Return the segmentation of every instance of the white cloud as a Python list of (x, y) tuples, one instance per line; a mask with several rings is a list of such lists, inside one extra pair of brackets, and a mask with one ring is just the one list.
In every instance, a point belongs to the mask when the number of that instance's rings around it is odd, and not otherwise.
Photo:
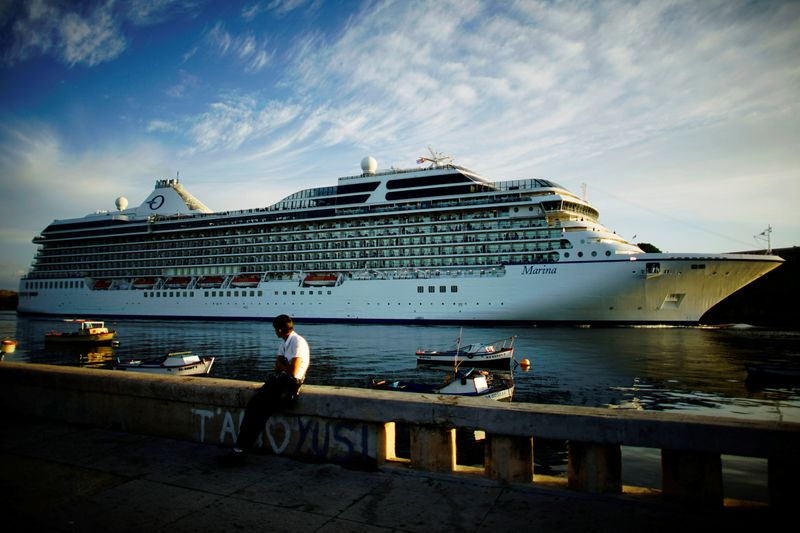
[(110, 1), (97, 5), (83, 13), (65, 8), (60, 3), (43, 0), (33, 0), (24, 4), (24, 8), (12, 25), (11, 38), (12, 43), (5, 55), (6, 62), (12, 64), (26, 60), (38, 54), (54, 54), (58, 59), (71, 66), (78, 65), (93, 66), (114, 59), (126, 49), (126, 40), (121, 31), (119, 22), (114, 15), (114, 2)]
[(99, 7), (90, 17), (86, 18), (74, 13), (65, 13), (58, 29), (60, 37), (63, 58), (69, 65), (82, 64), (93, 66), (117, 57), (126, 48), (126, 41), (112, 15), (111, 9), (114, 3), (110, 2), (104, 6)]
[(272, 54), (268, 49), (266, 39), (259, 40), (251, 34), (237, 36), (227, 31), (223, 23), (219, 22), (208, 32), (207, 39), (212, 46), (216, 48), (221, 56), (234, 55), (244, 65), (245, 71), (252, 73), (258, 72), (269, 64)]
[(136, 143), (129, 145), (117, 138), (118, 145), (101, 146), (77, 156), (69, 154), (57, 135), (43, 124), (30, 124), (23, 127), (0, 126), (0, 195), (3, 199), (3, 208), (0, 212), (0, 240), (4, 248), (4, 264), (0, 266), (0, 288), (16, 289), (19, 272), (27, 270), (37, 248), (31, 242), (32, 237), (38, 234), (54, 219), (77, 218), (100, 209), (113, 210), (115, 198), (121, 195), (128, 197), (132, 203), (143, 200), (152, 187), (154, 178), (174, 175), (174, 171), (163, 162), (168, 159), (162, 148), (152, 143)]
[(210, 109), (195, 119), (191, 128), (193, 146), (186, 151), (187, 154), (224, 149), (235, 150), (248, 141), (271, 133), (295, 119), (302, 109), (298, 105), (291, 103), (268, 102), (262, 105), (252, 96), (231, 94), (210, 105)]

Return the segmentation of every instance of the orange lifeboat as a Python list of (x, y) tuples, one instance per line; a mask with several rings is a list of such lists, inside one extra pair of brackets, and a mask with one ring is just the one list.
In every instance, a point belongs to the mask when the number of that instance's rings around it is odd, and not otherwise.
[(197, 281), (197, 286), (201, 288), (219, 288), (222, 284), (225, 279), (221, 276), (203, 276)]
[(241, 275), (234, 277), (230, 284), (231, 286), (236, 287), (242, 288), (251, 287), (257, 287), (261, 279), (261, 275)]
[(340, 278), (340, 275), (328, 273), (313, 273), (307, 275), (303, 280), (303, 285), (315, 287), (322, 286), (336, 286)]
[(111, 283), (111, 280), (106, 279), (102, 279), (94, 282), (93, 287), (94, 290), (106, 290), (110, 287)]
[(157, 282), (156, 278), (139, 278), (134, 280), (132, 284), (133, 288), (138, 289), (149, 289), (153, 287)]
[(167, 279), (164, 285), (165, 288), (186, 288), (191, 281), (191, 277), (172, 277)]

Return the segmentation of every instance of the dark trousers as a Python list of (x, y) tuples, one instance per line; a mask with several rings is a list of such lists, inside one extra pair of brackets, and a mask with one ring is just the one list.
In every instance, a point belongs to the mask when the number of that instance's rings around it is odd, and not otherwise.
[(290, 407), (297, 398), (300, 384), (295, 381), (285, 372), (279, 372), (270, 376), (265, 383), (256, 393), (246, 406), (245, 413), (236, 443), (236, 447), (249, 452), (258, 436), (264, 429), (267, 421), (276, 411)]

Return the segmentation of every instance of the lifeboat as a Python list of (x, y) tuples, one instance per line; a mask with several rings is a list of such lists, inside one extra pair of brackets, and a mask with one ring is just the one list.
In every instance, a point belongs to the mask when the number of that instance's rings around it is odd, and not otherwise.
[(164, 285), (165, 288), (186, 288), (191, 281), (191, 277), (172, 277), (167, 279)]
[(261, 275), (240, 275), (235, 277), (234, 277), (230, 284), (231, 286), (240, 288), (245, 287), (257, 287), (261, 279)]
[(111, 280), (103, 279), (94, 282), (93, 287), (94, 290), (107, 290), (110, 286), (111, 284)]
[(222, 284), (225, 279), (221, 276), (205, 276), (198, 279), (197, 286), (201, 288), (219, 288)]
[(156, 278), (138, 278), (133, 281), (132, 286), (135, 289), (149, 289), (153, 287), (157, 282)]
[(328, 273), (327, 274), (319, 273), (313, 273), (305, 276), (302, 283), (305, 286), (317, 287), (322, 286), (333, 286), (337, 285), (340, 279), (340, 275)]

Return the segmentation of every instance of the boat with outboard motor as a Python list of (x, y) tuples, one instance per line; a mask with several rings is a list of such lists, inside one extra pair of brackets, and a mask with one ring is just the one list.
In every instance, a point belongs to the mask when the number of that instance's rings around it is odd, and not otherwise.
[(164, 356), (152, 358), (132, 358), (122, 359), (118, 358), (113, 368), (119, 370), (181, 376), (204, 375), (209, 374), (215, 361), (215, 357), (201, 357), (193, 354), (189, 351), (168, 353)]
[(516, 337), (511, 337), (488, 343), (474, 343), (461, 347), (458, 342), (455, 350), (416, 350), (417, 365), (444, 366), (457, 366), (463, 364), (470, 366), (485, 368), (500, 368), (509, 369), (514, 358), (514, 341)]
[(465, 371), (459, 370), (447, 376), (443, 384), (429, 384), (415, 381), (376, 379), (371, 379), (371, 388), (379, 390), (461, 396), (478, 397), (502, 401), (511, 401), (515, 385), (512, 378), (473, 368)]

